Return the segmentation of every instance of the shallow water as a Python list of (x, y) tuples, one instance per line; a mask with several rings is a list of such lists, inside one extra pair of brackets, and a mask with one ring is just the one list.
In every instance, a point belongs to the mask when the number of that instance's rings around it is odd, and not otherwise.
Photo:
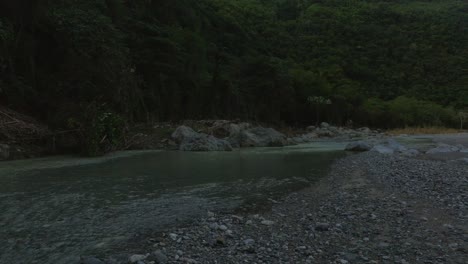
[(161, 151), (120, 153), (110, 157), (94, 159), (80, 159), (63, 157), (0, 163), (0, 263), (76, 263), (80, 255), (101, 254), (108, 252), (138, 234), (163, 230), (189, 221), (204, 214), (209, 210), (232, 210), (244, 204), (250, 204), (308, 186), (324, 175), (333, 161), (343, 155), (344, 143), (323, 142), (282, 148), (266, 148), (244, 149), (239, 151), (198, 153)]

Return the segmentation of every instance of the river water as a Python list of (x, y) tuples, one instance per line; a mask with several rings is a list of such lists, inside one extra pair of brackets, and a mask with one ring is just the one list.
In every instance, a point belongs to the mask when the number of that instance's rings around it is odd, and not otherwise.
[(211, 152), (203, 153), (168, 151), (126, 152), (103, 158), (85, 159), (61, 157), (0, 163), (0, 263), (77, 263), (80, 256), (106, 254), (112, 252), (136, 235), (161, 231), (186, 223), (197, 217), (204, 216), (208, 210), (227, 211), (247, 207), (253, 210), (265, 201), (311, 185), (325, 175), (331, 163), (343, 154), (344, 143), (322, 142), (282, 148), (257, 148), (228, 152)]

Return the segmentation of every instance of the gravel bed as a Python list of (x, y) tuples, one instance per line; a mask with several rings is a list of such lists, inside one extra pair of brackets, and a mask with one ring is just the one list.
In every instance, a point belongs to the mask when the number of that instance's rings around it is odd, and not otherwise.
[(369, 152), (346, 157), (335, 163), (329, 175), (313, 188), (294, 193), (275, 203), (271, 211), (261, 214), (232, 215), (208, 212), (206, 217), (195, 221), (192, 225), (174, 230), (146, 239), (138, 252), (129, 252), (107, 257), (103, 262), (93, 258), (84, 258), (82, 263), (136, 263), (140, 264), (161, 263), (338, 263), (468, 263), (467, 187), (468, 167), (465, 163), (423, 160), (396, 156), (385, 156)]

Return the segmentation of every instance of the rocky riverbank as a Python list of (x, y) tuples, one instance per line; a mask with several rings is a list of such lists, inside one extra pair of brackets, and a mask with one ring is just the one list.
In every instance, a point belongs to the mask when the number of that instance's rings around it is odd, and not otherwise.
[(336, 162), (329, 175), (313, 188), (294, 193), (279, 201), (275, 201), (271, 211), (260, 214), (219, 214), (215, 212), (208, 212), (205, 218), (196, 220), (192, 225), (155, 235), (141, 242), (141, 249), (105, 257), (101, 260), (94, 258), (83, 258), (82, 263), (261, 263), (468, 263), (467, 199), (468, 193), (467, 163), (455, 161), (436, 161), (409, 157), (399, 154), (383, 154), (373, 151), (349, 156)]
[[(237, 120), (187, 120), (179, 123), (173, 123), (169, 122), (152, 124), (142, 124), (129, 127), (122, 142), (115, 146), (115, 150), (170, 150), (193, 151), (231, 151), (235, 149), (249, 147), (277, 147), (322, 141), (326, 140), (341, 141), (353, 140), (361, 138), (382, 138), (386, 135), (380, 130), (372, 130), (366, 127), (354, 128), (337, 127), (324, 122), (317, 126), (310, 126), (306, 128), (293, 128), (289, 127), (273, 128), (263, 124), (250, 123)], [(75, 132), (65, 133), (50, 131), (45, 127), (36, 122), (18, 121), (21, 126), (16, 124), (10, 128), (6, 126), (0, 130), (0, 161), (31, 158), (51, 155), (77, 153), (80, 148), (80, 141)], [(25, 139), (23, 135), (31, 136), (27, 133), (33, 133), (36, 140)], [(42, 129), (30, 129), (34, 126)], [(21, 132), (16, 131), (22, 128)]]
[[(249, 123), (224, 120), (218, 120), (214, 121), (199, 121), (190, 125), (181, 125), (172, 133), (170, 139), (164, 139), (169, 146), (173, 146), (182, 151), (231, 151), (235, 148), (254, 147), (277, 147), (301, 144), (330, 139), (348, 141), (358, 138), (379, 139), (386, 137), (382, 131), (372, 130), (366, 127), (355, 129), (340, 127), (336, 127), (324, 122), (318, 127), (310, 126), (303, 130), (290, 130), (289, 133), (283, 133), (273, 128), (254, 125)], [(199, 127), (197, 131), (191, 127)]]

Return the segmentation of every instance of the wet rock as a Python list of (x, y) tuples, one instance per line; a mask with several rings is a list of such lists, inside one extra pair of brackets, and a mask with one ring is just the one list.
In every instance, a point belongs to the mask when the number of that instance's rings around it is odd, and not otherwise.
[(358, 141), (356, 142), (352, 142), (348, 144), (345, 148), (345, 150), (350, 151), (355, 151), (359, 152), (364, 151), (368, 151), (372, 149), (372, 145), (370, 143), (362, 141)]

